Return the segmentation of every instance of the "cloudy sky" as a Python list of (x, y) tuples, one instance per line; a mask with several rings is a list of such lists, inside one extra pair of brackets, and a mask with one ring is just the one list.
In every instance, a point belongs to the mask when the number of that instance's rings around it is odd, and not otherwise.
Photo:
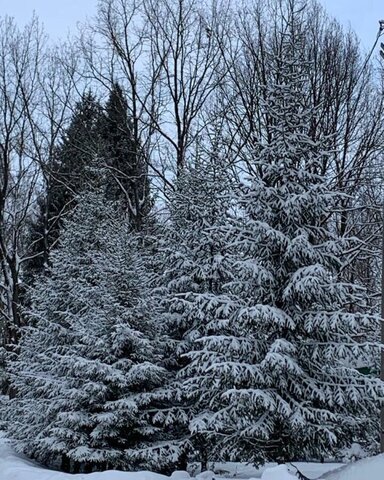
[[(77, 22), (83, 22), (87, 17), (92, 17), (96, 11), (97, 0), (0, 0), (0, 13), (14, 16), (20, 25), (27, 22), (30, 18), (34, 10), (45, 25), (47, 32), (54, 38), (65, 38), (69, 30), (75, 30)], [(369, 50), (373, 43), (378, 29), (378, 20), (384, 17), (384, 0), (320, 0), (330, 13), (347, 26), (351, 26), (359, 36), (365, 49)]]

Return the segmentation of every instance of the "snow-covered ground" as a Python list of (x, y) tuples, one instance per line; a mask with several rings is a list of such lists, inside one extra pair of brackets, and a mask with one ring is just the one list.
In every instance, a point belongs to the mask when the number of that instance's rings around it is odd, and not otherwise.
[(136, 472), (132, 473), (128, 472), (110, 471), (87, 474), (82, 474), (72, 475), (45, 469), (39, 466), (27, 459), (14, 453), (10, 446), (0, 439), (0, 480), (86, 480), (169, 480), (168, 477), (150, 472)]
[(325, 480), (384, 480), (384, 454), (383, 454), (372, 457), (353, 462), (333, 472), (326, 474), (321, 478)]
[[(111, 471), (96, 473), (71, 475), (46, 469), (15, 453), (10, 446), (4, 439), (0, 438), (0, 480), (169, 480), (169, 477), (149, 472), (129, 472)], [(384, 480), (384, 454), (356, 462), (345, 466), (341, 464), (331, 464), (295, 463), (299, 470), (310, 479), (339, 480)], [(217, 463), (212, 466), (215, 473), (206, 472), (197, 476), (197, 480), (244, 479), (280, 480), (294, 480), (298, 478), (294, 475), (295, 468), (283, 465), (277, 466), (269, 465), (261, 469), (257, 469), (250, 465), (235, 463)], [(187, 472), (176, 472), (171, 476), (172, 480), (184, 480), (190, 476)]]
[[(213, 471), (218, 474), (214, 476), (216, 480), (218, 478), (237, 479), (241, 480), (262, 478), (262, 476), (265, 471), (274, 467), (274, 465), (268, 465), (256, 469), (254, 466), (241, 463), (228, 462), (226, 463), (215, 463)], [(311, 479), (316, 479), (325, 473), (339, 468), (344, 465), (340, 463), (310, 463), (294, 462), (293, 465), (298, 468), (300, 472)], [(289, 466), (288, 470), (295, 473), (295, 468)]]

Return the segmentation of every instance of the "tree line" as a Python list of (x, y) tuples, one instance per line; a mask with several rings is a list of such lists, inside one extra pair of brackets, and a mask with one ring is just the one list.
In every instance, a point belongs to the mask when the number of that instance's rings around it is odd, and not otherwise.
[(0, 177), (1, 331), (5, 398), (1, 410), (1, 424), (16, 449), (45, 464), (73, 472), (112, 469), (149, 469), (166, 473), (185, 468), (188, 461), (232, 460), (258, 463), (326, 457), (357, 441), (374, 449), (378, 441), (379, 409), (384, 387), (378, 377), (380, 320), (377, 314), (380, 223), (383, 100), (380, 69), (366, 62), (354, 33), (344, 31), (316, 2), (285, 0), (203, 4), (196, 0), (101, 0), (96, 21), (83, 27), (75, 40), (59, 47), (50, 45), (35, 17), (22, 31), (6, 16), (0, 23)]

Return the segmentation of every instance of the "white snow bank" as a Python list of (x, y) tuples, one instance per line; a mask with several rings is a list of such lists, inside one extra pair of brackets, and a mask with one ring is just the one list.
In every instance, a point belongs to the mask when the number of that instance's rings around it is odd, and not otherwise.
[(288, 469), (287, 465), (280, 465), (271, 468), (267, 468), (263, 473), (261, 479), (264, 480), (297, 480), (297, 477), (291, 474), (288, 470)]
[(185, 471), (174, 471), (171, 476), (170, 478), (173, 480), (184, 480), (189, 479), (191, 478), (189, 473)]
[(213, 480), (217, 475), (212, 471), (208, 470), (201, 473), (197, 474), (195, 478), (198, 480)]
[[(170, 480), (168, 477), (150, 472), (134, 472), (108, 471), (89, 474), (82, 474), (72, 475), (46, 469), (24, 457), (15, 453), (9, 444), (0, 435), (0, 480)], [(247, 464), (227, 462), (229, 463), (216, 463), (212, 466), (215, 473), (209, 471), (196, 476), (196, 480), (224, 480), (232, 478), (239, 480), (247, 479), (252, 480), (260, 479), (267, 480), (290, 480), (297, 479), (293, 474), (294, 470), (283, 465), (277, 467), (271, 463), (259, 469)], [(355, 477), (343, 476), (330, 476), (330, 474), (320, 477), (329, 480), (384, 480), (384, 456), (372, 458), (369, 462), (373, 462), (373, 467), (381, 470), (381, 476), (375, 476), (369, 472), (368, 474), (358, 472)], [(303, 463), (298, 462), (294, 464), (300, 471), (311, 479), (316, 479), (325, 473), (340, 466), (340, 464), (325, 464)], [(191, 476), (186, 472), (177, 471), (171, 476), (171, 480), (189, 480)], [(348, 467), (353, 469), (363, 462), (358, 462)], [(380, 466), (376, 464), (376, 458), (380, 458)], [(341, 473), (344, 469), (336, 471), (335, 475)]]
[[(235, 478), (238, 480), (255, 479), (260, 479), (265, 470), (276, 466), (276, 464), (267, 464), (261, 467), (257, 468), (250, 464), (230, 462), (225, 463), (215, 462), (214, 466), (215, 478)], [(288, 465), (288, 469), (293, 474), (297, 468), (306, 476), (311, 479), (317, 479), (326, 473), (339, 468), (345, 464), (339, 463), (316, 463), (294, 462), (292, 466)]]
[(321, 479), (332, 480), (384, 480), (384, 453), (376, 456), (357, 461), (358, 462), (351, 463), (332, 472), (326, 474), (321, 477)]
[(2, 439), (0, 439), (0, 480), (169, 480), (169, 477), (151, 472), (133, 472), (111, 471), (99, 472), (88, 474), (67, 474), (42, 468), (29, 460), (14, 453), (10, 446)]

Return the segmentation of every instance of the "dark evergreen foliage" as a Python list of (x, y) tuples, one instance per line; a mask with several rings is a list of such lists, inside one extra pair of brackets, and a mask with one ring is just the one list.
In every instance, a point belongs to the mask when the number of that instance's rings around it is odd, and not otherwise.
[(28, 245), (30, 245), (29, 251), (27, 255), (28, 259), (24, 263), (24, 282), (28, 285), (33, 284), (34, 278), (43, 273), (49, 264), (50, 253), (55, 247), (58, 240), (63, 218), (75, 207), (75, 196), (87, 188), (87, 171), (92, 161), (101, 151), (100, 123), (102, 111), (101, 107), (91, 92), (84, 94), (80, 102), (76, 106), (70, 124), (63, 137), (60, 144), (53, 153), (53, 157), (48, 161), (44, 168), (45, 187), (37, 199), (37, 210), (36, 215), (30, 222)]
[(131, 225), (136, 231), (140, 231), (143, 227), (147, 216), (152, 206), (148, 173), (148, 163), (137, 130), (137, 119), (130, 118), (127, 100), (122, 89), (119, 84), (115, 83), (112, 89), (104, 111), (102, 126), (103, 150), (103, 155), (109, 168), (109, 176), (107, 192), (107, 198), (114, 201), (120, 201), (129, 218)]

